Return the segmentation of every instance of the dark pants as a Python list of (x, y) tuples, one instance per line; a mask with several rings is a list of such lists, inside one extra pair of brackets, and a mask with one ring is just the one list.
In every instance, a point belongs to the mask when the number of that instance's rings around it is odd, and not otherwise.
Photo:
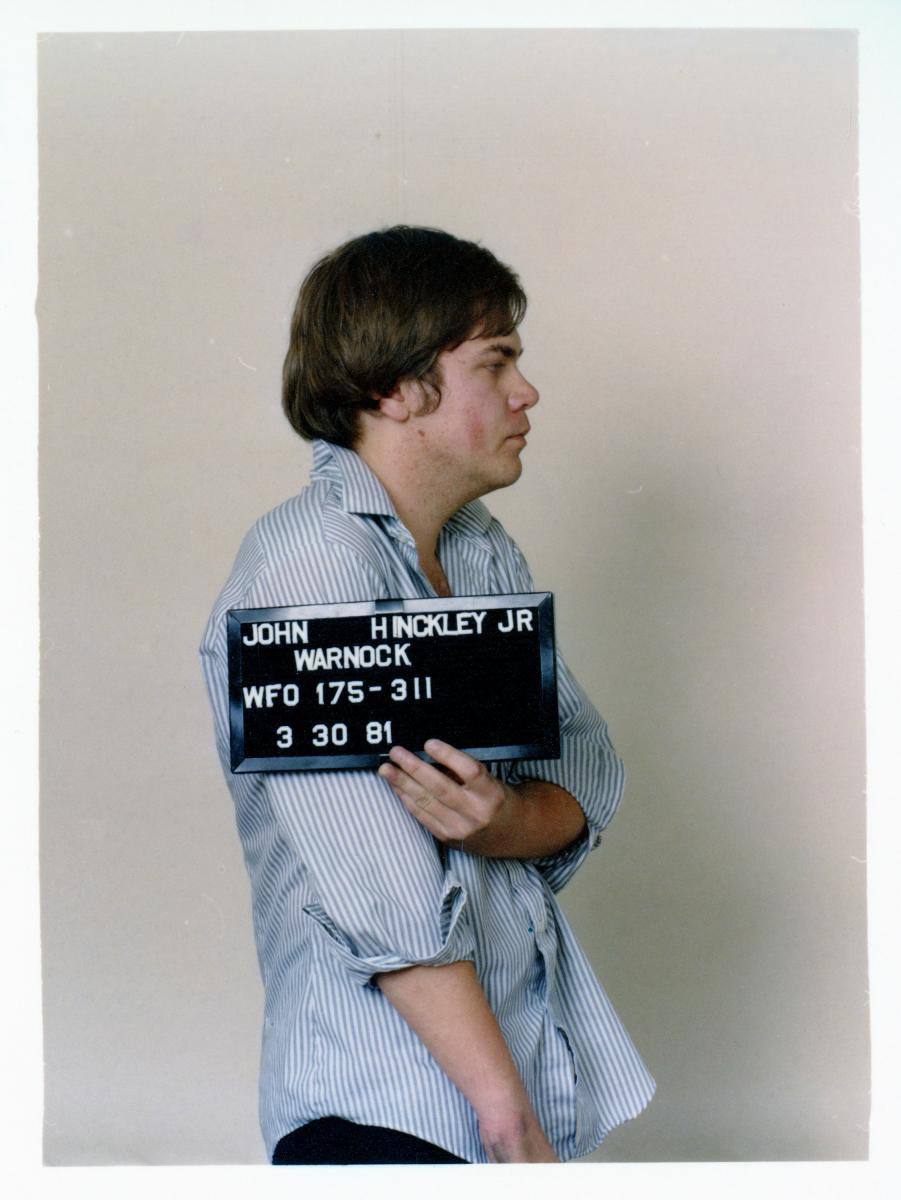
[(466, 1162), (441, 1148), (409, 1134), (386, 1128), (356, 1124), (337, 1117), (326, 1117), (309, 1122), (280, 1139), (273, 1154), (273, 1165), (362, 1165), (385, 1164), (449, 1164)]

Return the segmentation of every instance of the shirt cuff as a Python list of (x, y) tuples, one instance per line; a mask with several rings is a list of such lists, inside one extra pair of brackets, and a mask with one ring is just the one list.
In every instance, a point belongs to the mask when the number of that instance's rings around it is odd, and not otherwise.
[(568, 846), (552, 854), (531, 860), (545, 878), (552, 891), (559, 892), (582, 865), (590, 853), (601, 844), (603, 830), (615, 814), (622, 792), (622, 765), (617, 756), (562, 739), (560, 760), (515, 760), (510, 762), (506, 774), (507, 782), (513, 786), (535, 778), (560, 787), (574, 797), (582, 809), (587, 826), (582, 834)]
[(433, 952), (413, 956), (400, 947), (377, 954), (363, 955), (357, 949), (352, 938), (341, 929), (321, 906), (314, 902), (304, 906), (303, 913), (314, 922), (325, 937), (328, 947), (354, 980), (361, 985), (375, 987), (372, 976), (416, 966), (440, 966), (463, 960), (473, 960), (475, 956), (475, 942), (466, 916), (467, 894), (464, 884), (448, 872), (436, 914)]

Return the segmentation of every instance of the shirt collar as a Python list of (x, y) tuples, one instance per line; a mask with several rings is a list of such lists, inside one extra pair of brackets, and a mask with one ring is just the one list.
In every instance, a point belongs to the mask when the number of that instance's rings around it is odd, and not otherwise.
[[(381, 482), (364, 460), (351, 449), (316, 438), (313, 442), (313, 468), (310, 480), (328, 480), (337, 486), (339, 506), (346, 512), (367, 515), (387, 516), (399, 521), (394, 505)], [(487, 542), (487, 530), (492, 518), (488, 509), (479, 499), (465, 505), (450, 517), (445, 528), (465, 538), (480, 542)]]
[(353, 450), (318, 439), (313, 441), (313, 463), (312, 480), (327, 479), (338, 486), (340, 508), (347, 512), (397, 517), (396, 511), (384, 487), (371, 469)]

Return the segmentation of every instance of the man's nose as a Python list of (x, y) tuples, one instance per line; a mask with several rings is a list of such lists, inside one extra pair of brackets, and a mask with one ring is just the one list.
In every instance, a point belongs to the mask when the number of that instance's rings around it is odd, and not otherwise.
[(511, 404), (516, 409), (533, 407), (540, 398), (537, 389), (519, 372), (519, 377), (510, 398)]

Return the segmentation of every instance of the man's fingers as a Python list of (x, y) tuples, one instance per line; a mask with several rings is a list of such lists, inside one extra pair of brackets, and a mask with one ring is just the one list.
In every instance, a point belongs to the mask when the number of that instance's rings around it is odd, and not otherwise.
[(437, 838), (448, 843), (457, 842), (485, 828), (503, 805), (503, 788), (477, 760), (438, 739), (431, 739), (425, 743), (425, 751), (436, 761), (433, 766), (401, 746), (390, 747), (388, 762), (379, 766), (378, 773), (389, 785), (411, 814)]
[(432, 794), (443, 802), (452, 804), (453, 791), (459, 786), (457, 781), (402, 747), (397, 746), (390, 748), (389, 757), (392, 763), (413, 780), (423, 790)]
[(438, 739), (430, 739), (425, 742), (424, 748), (429, 755), (439, 763), (448, 768), (456, 775), (464, 786), (469, 786), (481, 775), (486, 772), (482, 763), (463, 752)]
[(420, 811), (430, 813), (434, 809), (439, 809), (443, 806), (441, 800), (429, 791), (420, 788), (414, 797), (413, 802)]
[(443, 807), (447, 798), (428, 786), (428, 780), (415, 779), (397, 760), (379, 766), (378, 773), (403, 800), (420, 811), (426, 812)]
[(466, 835), (467, 829), (458, 830), (459, 817), (453, 809), (445, 805), (441, 799), (423, 787), (398, 767), (389, 763), (381, 766), (377, 772), (389, 785), (410, 813), (440, 841), (451, 842), (458, 841)]

